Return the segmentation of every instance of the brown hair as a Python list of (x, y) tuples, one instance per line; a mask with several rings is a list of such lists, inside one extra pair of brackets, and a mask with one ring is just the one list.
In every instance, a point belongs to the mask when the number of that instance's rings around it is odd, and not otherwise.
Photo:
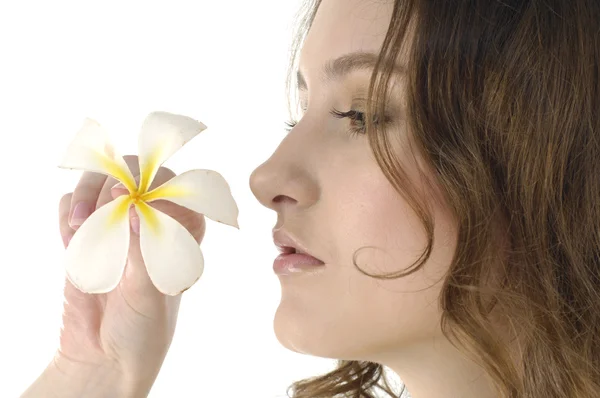
[[(401, 277), (422, 268), (433, 246), (433, 219), (409, 188), (408, 180), (389, 142), (389, 133), (373, 122), (373, 115), (384, 115), (390, 72), (410, 28), (415, 30), (408, 57), (406, 126), (412, 142), (430, 169), (456, 219), (458, 228), (457, 248), (440, 296), (443, 334), (485, 368), (503, 397), (600, 397), (600, 3), (596, 0), (505, 0), (439, 1), (396, 0), (390, 25), (370, 83), (366, 117), (368, 141), (380, 167), (392, 185), (420, 215), (429, 240), (420, 261), (401, 274), (371, 276), (381, 278)], [(289, 389), (295, 398), (374, 397), (377, 385), (393, 397), (380, 364), (341, 360), (337, 369), (322, 376), (294, 383)], [(286, 90), (290, 90), (299, 51), (320, 4), (320, 0), (307, 1), (293, 46)], [(515, 338), (510, 345), (497, 331), (501, 325)], [(492, 259), (496, 280), (490, 284)]]

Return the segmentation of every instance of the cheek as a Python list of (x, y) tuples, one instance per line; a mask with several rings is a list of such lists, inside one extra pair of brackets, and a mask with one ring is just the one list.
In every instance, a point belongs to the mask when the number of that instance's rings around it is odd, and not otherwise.
[(354, 258), (357, 266), (368, 274), (377, 275), (397, 274), (411, 269), (419, 262), (427, 244), (426, 233), (419, 218), (405, 200), (391, 187), (384, 176), (373, 176), (362, 183), (362, 189), (356, 189), (354, 209), (345, 209), (346, 217), (340, 219), (340, 228), (347, 231), (345, 240), (338, 242), (340, 249), (340, 263), (335, 265), (346, 274), (349, 301), (347, 311), (380, 331), (379, 338), (387, 344), (399, 343), (436, 333), (440, 315), (438, 300), (444, 277), (450, 263), (452, 251), (442, 245), (440, 237), (446, 234), (447, 228), (438, 209), (433, 209), (437, 224), (434, 239), (436, 245), (429, 259), (420, 270), (410, 275), (392, 279), (380, 279), (362, 274), (352, 263)]
[(339, 205), (336, 210), (336, 218), (332, 225), (335, 240), (334, 244), (338, 249), (338, 261), (343, 264), (352, 264), (353, 254), (360, 268), (370, 273), (390, 273), (405, 270), (418, 260), (427, 243), (425, 232), (419, 219), (407, 202), (395, 191), (378, 169), (354, 179), (338, 179), (339, 187), (337, 191), (345, 193), (338, 201)]
[[(331, 220), (335, 241), (332, 245), (338, 248), (338, 261), (342, 264), (352, 264), (353, 254), (359, 267), (370, 274), (382, 274), (397, 273), (412, 269), (414, 264), (418, 263), (428, 244), (426, 232), (422, 221), (406, 199), (396, 191), (368, 152), (368, 160), (364, 153), (362, 162), (356, 162), (350, 173), (339, 173), (335, 181), (335, 191), (339, 196), (335, 202), (339, 204), (335, 209), (335, 220)], [(430, 211), (435, 225), (433, 240), (434, 246), (427, 263), (420, 271), (419, 278), (391, 281), (414, 291), (424, 289), (444, 278), (453, 256), (457, 233), (455, 223), (448, 208), (444, 203), (440, 192), (424, 183), (416, 165), (406, 163), (402, 165), (418, 203), (422, 205), (425, 211)], [(400, 159), (410, 159), (413, 155), (402, 149), (402, 143), (397, 143)], [(429, 170), (421, 166), (425, 173), (429, 174)], [(417, 162), (421, 161), (417, 155)]]
[(383, 280), (364, 275), (352, 263), (354, 254), (357, 250), (356, 263), (364, 271), (374, 274), (385, 274), (404, 270), (418, 260), (427, 243), (425, 233), (418, 218), (410, 207), (377, 170), (370, 171), (364, 169), (341, 175), (330, 184), (327, 191), (338, 196), (328, 197), (327, 226), (332, 256), (325, 273), (282, 281), (282, 300), (275, 319), (276, 334), (282, 343), (293, 350), (314, 355), (334, 358), (375, 360), (381, 354), (439, 334), (440, 313), (438, 303), (440, 289), (454, 249), (447, 245), (451, 225), (441, 209), (433, 207), (436, 226), (434, 241), (436, 245), (429, 260), (422, 269), (412, 275), (390, 280)]

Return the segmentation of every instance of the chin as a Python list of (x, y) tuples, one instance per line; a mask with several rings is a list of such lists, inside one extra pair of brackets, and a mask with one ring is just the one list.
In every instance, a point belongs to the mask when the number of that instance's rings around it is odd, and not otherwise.
[(276, 337), (280, 344), (291, 351), (302, 354), (331, 359), (361, 360), (369, 356), (370, 346), (369, 341), (362, 341), (359, 335), (353, 337), (353, 333), (348, 333), (352, 328), (350, 324), (344, 326), (339, 323), (332, 323), (332, 316), (321, 320), (305, 309), (303, 311), (289, 303), (282, 301), (275, 314), (273, 325)]

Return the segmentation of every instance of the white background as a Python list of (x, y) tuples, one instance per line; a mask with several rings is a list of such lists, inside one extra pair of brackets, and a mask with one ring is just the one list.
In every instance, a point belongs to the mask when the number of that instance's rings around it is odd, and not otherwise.
[(284, 136), (283, 123), (286, 118), (284, 79), (292, 35), (291, 26), (299, 1), (280, 0), (178, 1), (5, 1), (0, 2), (0, 170), (2, 182), (0, 205), (1, 240), (0, 339), (0, 397), (18, 397), (48, 364), (57, 346), (61, 319), (64, 272), (62, 265), (63, 250), (57, 222), (57, 204), (62, 194), (72, 190), (81, 173), (56, 168), (65, 149), (87, 115), (113, 131), (124, 153), (136, 153), (135, 144), (140, 123), (149, 111), (162, 110), (189, 115), (205, 123), (209, 127), (165, 164), (178, 173), (194, 168), (218, 170), (228, 181), (240, 209), (240, 231), (207, 219), (207, 234), (201, 246), (206, 260), (205, 272), (200, 281), (184, 294), (175, 338), (150, 397), (283, 397), (290, 382), (331, 369), (332, 361), (294, 354), (279, 345), (272, 330), (272, 319), (280, 298), (280, 285), (271, 268), (277, 251), (270, 238), (277, 214), (261, 206), (250, 192), (248, 181), (251, 171), (269, 156)]

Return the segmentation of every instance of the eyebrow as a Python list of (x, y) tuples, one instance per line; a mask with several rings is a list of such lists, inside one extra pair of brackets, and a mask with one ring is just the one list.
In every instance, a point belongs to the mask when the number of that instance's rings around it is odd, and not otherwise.
[[(323, 82), (327, 84), (333, 81), (338, 80), (350, 73), (357, 70), (366, 70), (374, 68), (378, 59), (378, 55), (370, 52), (353, 52), (341, 56), (333, 60), (328, 61), (323, 68)], [(297, 86), (299, 90), (307, 90), (308, 86), (304, 77), (299, 69), (297, 72)], [(402, 65), (394, 64), (392, 69), (394, 73), (401, 74), (405, 74), (406, 70)]]

